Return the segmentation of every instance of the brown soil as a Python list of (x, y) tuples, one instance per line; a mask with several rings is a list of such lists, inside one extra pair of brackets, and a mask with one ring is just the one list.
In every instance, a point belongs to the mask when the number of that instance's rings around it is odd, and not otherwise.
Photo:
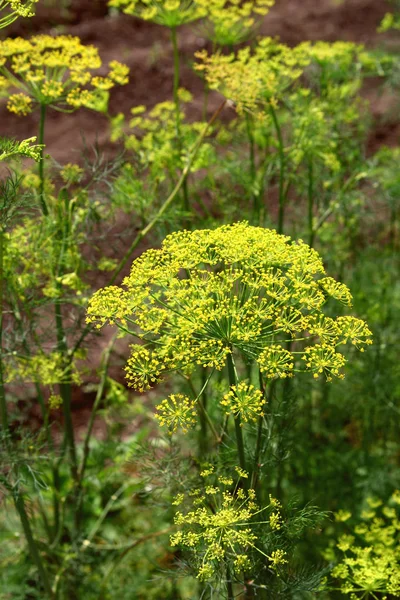
[[(108, 16), (106, 0), (72, 0), (69, 9), (61, 11), (43, 1), (39, 3), (36, 17), (29, 20), (20, 20), (7, 30), (7, 34), (28, 36), (39, 32), (66, 33), (79, 36), (84, 43), (97, 45), (105, 66), (113, 59), (118, 59), (128, 64), (131, 70), (131, 80), (128, 86), (113, 89), (110, 104), (111, 113), (123, 112), (128, 113), (130, 108), (138, 104), (152, 105), (171, 97), (172, 65), (169, 35), (165, 28), (124, 15)], [(348, 40), (375, 46), (391, 39), (389, 35), (384, 38), (376, 33), (376, 28), (389, 6), (384, 2), (373, 0), (276, 0), (276, 4), (265, 19), (261, 31), (264, 35), (279, 36), (283, 42), (293, 45), (304, 40)], [(85, 110), (80, 110), (70, 116), (52, 111), (48, 117), (46, 136), (47, 149), (54, 159), (62, 163), (78, 159), (82, 136), (91, 145), (97, 140), (103, 150), (113, 148), (108, 139), (108, 123), (104, 116)], [(180, 33), (180, 49), (183, 56), (182, 84), (194, 94), (193, 116), (199, 116), (202, 104), (202, 84), (190, 65), (195, 51), (206, 46), (206, 40), (202, 38), (198, 26), (183, 28)], [(24, 118), (11, 116), (5, 109), (5, 100), (0, 103), (0, 114), (2, 135), (11, 135), (20, 139), (32, 136), (37, 130), (38, 115), (33, 115)], [(398, 129), (397, 124), (379, 126), (377, 133), (379, 144), (397, 137)], [(373, 107), (379, 117), (384, 111), (388, 99), (374, 98)], [(212, 94), (208, 110), (214, 110), (218, 102), (218, 94)]]

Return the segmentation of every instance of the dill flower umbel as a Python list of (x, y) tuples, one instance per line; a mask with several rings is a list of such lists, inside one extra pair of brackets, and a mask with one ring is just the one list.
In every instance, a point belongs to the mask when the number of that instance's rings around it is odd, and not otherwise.
[(117, 84), (122, 85), (128, 82), (129, 68), (116, 61), (110, 62), (110, 70), (106, 77), (93, 76), (92, 71), (100, 68), (102, 64), (97, 49), (93, 46), (83, 45), (78, 37), (63, 35), (58, 36), (38, 35), (28, 40), (17, 38), (0, 41), (0, 72), (2, 76), (0, 84), (4, 89), (19, 89), (19, 93), (10, 93), (7, 106), (9, 111), (24, 116), (33, 110), (35, 105), (58, 107), (71, 111), (82, 106), (99, 111), (106, 110), (109, 89)]
[[(358, 348), (371, 343), (371, 333), (363, 321), (349, 317), (328, 320), (322, 309), (329, 299), (351, 305), (351, 293), (345, 285), (325, 276), (322, 260), (316, 251), (301, 241), (293, 241), (275, 231), (251, 226), (243, 222), (210, 230), (180, 231), (167, 236), (159, 250), (148, 250), (133, 262), (130, 275), (124, 279), (122, 287), (112, 286), (98, 291), (90, 301), (87, 320), (100, 326), (109, 321), (144, 340), (144, 345), (134, 345), (126, 369), (128, 383), (142, 392), (160, 381), (165, 373), (177, 370), (188, 373), (197, 365), (221, 370), (227, 362), (227, 357), (235, 351), (256, 362), (268, 378), (285, 378), (299, 371), (310, 371), (316, 378), (323, 374), (327, 380), (340, 376), (346, 360), (337, 348), (349, 340)], [(226, 397), (231, 412), (240, 413), (248, 399), (247, 392), (240, 388), (240, 395)], [(262, 409), (253, 389), (250, 394), (251, 418)], [(290, 351), (284, 344), (292, 342)]]
[(261, 38), (253, 50), (248, 47), (241, 49), (235, 54), (223, 54), (219, 52), (210, 55), (204, 50), (195, 53), (199, 61), (195, 68), (203, 73), (210, 88), (217, 89), (235, 103), (239, 113), (247, 110), (261, 112), (269, 105), (275, 106), (300, 78), (305, 73), (313, 79), (323, 71), (325, 80), (330, 78), (336, 83), (345, 77), (348, 82), (350, 67), (357, 76), (357, 67), (365, 64), (370, 70), (374, 71), (374, 62), (364, 50), (362, 46), (346, 42), (337, 42), (333, 43), (319, 42), (314, 43), (304, 42), (292, 48), (270, 37)]
[(275, 0), (250, 0), (244, 3), (240, 3), (229, 0), (196, 0), (192, 1), (184, 0), (109, 0), (109, 6), (121, 10), (125, 13), (172, 28), (201, 19), (206, 18), (209, 24), (202, 29), (216, 44), (221, 45), (235, 44), (243, 40), (254, 23), (255, 15), (266, 15), (273, 4)]
[(134, 16), (172, 28), (200, 19), (206, 15), (206, 9), (202, 2), (193, 2), (186, 0), (110, 0), (108, 6), (122, 10), (125, 13)]
[[(204, 488), (196, 489), (186, 494), (178, 494), (179, 499), (172, 504), (189, 505), (189, 509), (185, 511), (181, 510), (176, 513), (174, 521), (179, 530), (170, 537), (171, 546), (179, 546), (191, 552), (195, 560), (198, 579), (205, 580), (212, 578), (218, 571), (220, 566), (228, 565), (238, 574), (251, 567), (250, 555), (254, 551), (264, 557), (275, 567), (288, 561), (284, 560), (285, 552), (279, 549), (273, 551), (270, 556), (262, 550), (260, 541), (255, 531), (255, 526), (261, 525), (269, 532), (279, 529), (282, 518), (279, 511), (279, 503), (271, 497), (269, 505), (261, 509), (255, 501), (255, 490), (230, 489), (233, 481), (230, 477), (215, 477), (211, 470), (204, 478), (214, 477), (216, 485), (208, 485), (206, 480)], [(262, 520), (254, 519), (262, 513)]]
[(246, 422), (250, 420), (253, 421), (257, 421), (259, 416), (263, 416), (263, 407), (266, 402), (261, 391), (256, 389), (253, 385), (250, 385), (245, 382), (241, 382), (236, 386), (232, 386), (230, 390), (223, 398), (220, 402), (226, 414), (240, 415), (242, 421)]
[[(345, 595), (349, 595), (353, 598), (363, 598), (369, 596), (376, 598), (376, 594), (385, 594), (398, 598), (400, 594), (400, 546), (399, 542), (400, 520), (399, 510), (400, 500), (399, 492), (395, 491), (387, 503), (371, 498), (367, 498), (368, 508), (361, 513), (361, 522), (349, 533), (341, 535), (336, 545), (341, 554), (338, 562), (332, 571), (332, 576), (340, 582), (340, 591)], [(346, 514), (346, 519), (341, 518), (340, 521), (347, 521), (351, 516)]]
[(155, 417), (159, 422), (161, 426), (167, 426), (169, 430), (170, 434), (175, 433), (179, 427), (185, 433), (196, 424), (196, 415), (195, 402), (186, 397), (181, 394), (171, 394), (168, 399), (163, 400), (160, 405), (157, 406), (157, 413)]
[(19, 17), (32, 17), (34, 14), (34, 6), (39, 0), (0, 0), (0, 29), (7, 27), (9, 25)]

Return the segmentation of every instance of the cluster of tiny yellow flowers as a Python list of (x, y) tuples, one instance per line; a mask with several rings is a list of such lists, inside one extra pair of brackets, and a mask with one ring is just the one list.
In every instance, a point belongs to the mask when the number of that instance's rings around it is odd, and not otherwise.
[[(244, 356), (257, 362), (262, 372), (269, 378), (285, 378), (298, 371), (310, 371), (316, 378), (324, 374), (327, 380), (340, 376), (346, 360), (336, 347), (349, 342), (359, 349), (371, 342), (371, 333), (364, 321), (351, 316), (341, 316), (335, 319), (324, 316), (323, 307), (329, 298), (351, 306), (351, 294), (346, 286), (325, 275), (323, 264), (319, 254), (300, 240), (295, 242), (273, 230), (249, 226), (245, 221), (211, 230), (183, 231), (171, 234), (164, 241), (160, 250), (148, 250), (133, 262), (130, 275), (123, 280), (123, 287), (112, 286), (98, 291), (89, 302), (87, 322), (101, 326), (109, 321), (125, 330), (126, 322), (136, 330), (146, 345), (134, 345), (126, 368), (128, 383), (142, 392), (160, 381), (165, 373), (177, 370), (190, 373), (196, 365), (221, 369), (225, 366), (228, 355), (237, 349)], [(239, 413), (248, 401), (247, 419), (260, 414), (262, 400), (255, 390), (244, 391), (243, 384), (239, 394), (229, 395), (224, 399), (231, 412)], [(284, 347), (288, 341), (297, 341), (290, 350)]]
[(195, 69), (203, 73), (209, 86), (213, 89), (217, 89), (236, 104), (238, 112), (246, 110), (262, 112), (269, 105), (275, 106), (282, 98), (287, 96), (291, 88), (312, 65), (318, 68), (323, 67), (325, 77), (331, 68), (335, 73), (339, 70), (343, 72), (355, 62), (370, 64), (371, 60), (361, 46), (345, 42), (328, 43), (324, 42), (304, 42), (292, 48), (269, 37), (261, 38), (253, 50), (247, 47), (234, 54), (224, 54), (220, 52), (210, 55), (204, 50), (197, 52), (198, 62)]
[(80, 182), (84, 174), (84, 170), (78, 165), (72, 163), (68, 163), (60, 170), (60, 175), (62, 179), (66, 185), (70, 185), (75, 184)]
[[(268, 555), (259, 548), (259, 539), (252, 529), (259, 523), (253, 518), (267, 510), (273, 511), (267, 521), (260, 522), (272, 530), (279, 529), (282, 521), (279, 512), (280, 503), (271, 497), (269, 505), (260, 510), (255, 500), (255, 492), (252, 488), (247, 491), (237, 487), (232, 491), (233, 478), (223, 476), (215, 478), (217, 485), (208, 485), (206, 481), (203, 489), (197, 489), (185, 494), (178, 494), (173, 503), (178, 506), (187, 501), (191, 508), (185, 512), (177, 511), (174, 522), (180, 529), (170, 537), (171, 546), (180, 546), (194, 553), (197, 565), (197, 577), (201, 580), (211, 579), (221, 564), (230, 564), (238, 574), (251, 566), (249, 555), (254, 550), (266, 558), (272, 569), (286, 562), (284, 551), (278, 549)], [(205, 480), (215, 474), (212, 466), (203, 470), (201, 475)]]
[(55, 410), (59, 409), (62, 404), (62, 399), (60, 395), (58, 394), (52, 394), (48, 399), (48, 403), (50, 410)]
[(162, 401), (157, 407), (157, 413), (155, 417), (159, 422), (161, 426), (167, 426), (169, 430), (170, 434), (176, 432), (178, 428), (182, 429), (183, 433), (188, 433), (186, 432), (196, 424), (196, 415), (195, 402), (186, 397), (181, 394), (171, 394), (168, 398)]
[(245, 382), (240, 382), (237, 386), (231, 386), (230, 390), (223, 398), (220, 403), (227, 415), (233, 414), (235, 417), (240, 416), (242, 422), (257, 421), (258, 417), (263, 415), (263, 408), (266, 402), (266, 401), (261, 391), (256, 389), (253, 385), (250, 385)]
[(18, 88), (21, 92), (9, 94), (8, 111), (24, 116), (32, 111), (36, 103), (40, 105), (59, 106), (72, 110), (84, 106), (100, 111), (106, 110), (107, 96), (105, 91), (117, 84), (123, 85), (128, 82), (129, 68), (115, 60), (110, 63), (110, 71), (106, 77), (93, 76), (91, 72), (100, 68), (102, 64), (96, 47), (83, 45), (78, 37), (64, 36), (37, 35), (28, 40), (20, 38), (8, 38), (0, 42), (0, 71), (1, 75), (0, 86), (5, 90)]
[[(361, 512), (361, 522), (348, 533), (342, 535), (336, 545), (337, 549), (343, 554), (332, 572), (333, 577), (341, 581), (340, 591), (345, 595), (350, 595), (351, 598), (377, 597), (376, 594), (385, 594), (395, 597), (400, 597), (400, 491), (395, 491), (386, 505), (379, 499), (367, 498), (367, 508)], [(346, 522), (351, 518), (351, 513), (340, 511), (336, 516), (336, 520)]]
[[(185, 113), (182, 106), (192, 100), (191, 94), (184, 89), (179, 89), (178, 93), (181, 107), (180, 114), (181, 123), (179, 136), (180, 144), (177, 143), (176, 119), (176, 106), (174, 102), (166, 101), (159, 103), (148, 111), (144, 105), (135, 106), (131, 110), (132, 117), (129, 122), (129, 130), (124, 137), (124, 142), (126, 149), (135, 152), (136, 158), (140, 163), (142, 168), (148, 168), (152, 177), (163, 180), (170, 175), (175, 176), (177, 168), (181, 168), (186, 163), (192, 147), (198, 137), (204, 130), (205, 126), (204, 122), (186, 122)], [(191, 173), (207, 166), (214, 153), (212, 146), (207, 143), (203, 143), (191, 167)], [(112, 140), (115, 141), (124, 135), (124, 116), (120, 114), (112, 119)]]
[(19, 17), (32, 17), (34, 14), (34, 6), (39, 0), (0, 0), (0, 29), (7, 27), (9, 25)]
[(273, 5), (275, 0), (248, 0), (244, 3), (240, 3), (233, 0), (195, 0), (191, 1), (187, 0), (109, 0), (109, 6), (121, 10), (127, 14), (172, 28), (201, 19), (207, 19), (207, 26), (203, 29), (207, 36), (219, 45), (228, 45), (235, 44), (243, 40), (254, 23), (256, 15), (265, 16)]
[(61, 383), (72, 382), (76, 384), (80, 384), (80, 376), (76, 361), (71, 365), (66, 365), (62, 355), (58, 352), (52, 352), (48, 354), (43, 353), (33, 356), (24, 358), (20, 357), (15, 357), (8, 367), (6, 379), (7, 383), (16, 382), (39, 382), (44, 385), (49, 385)]
[(240, 3), (233, 0), (211, 0), (207, 2), (204, 0), (199, 0), (207, 8), (207, 18), (203, 30), (206, 36), (217, 46), (226, 46), (231, 47), (243, 41), (248, 35), (255, 23), (257, 17), (261, 17), (266, 15), (274, 4), (276, 0), (247, 0), (246, 2)]

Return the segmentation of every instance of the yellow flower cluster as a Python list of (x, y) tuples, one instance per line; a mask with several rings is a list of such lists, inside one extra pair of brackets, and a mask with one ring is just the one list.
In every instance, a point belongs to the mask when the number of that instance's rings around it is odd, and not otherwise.
[(223, 398), (220, 403), (227, 415), (233, 414), (235, 417), (240, 416), (242, 422), (257, 421), (259, 417), (263, 415), (263, 408), (266, 402), (261, 391), (256, 389), (253, 385), (250, 385), (245, 382), (240, 382), (237, 386), (232, 386), (230, 390)]
[(8, 110), (23, 116), (32, 111), (35, 103), (47, 106), (61, 106), (70, 111), (83, 106), (99, 111), (106, 110), (108, 98), (107, 90), (117, 84), (123, 85), (128, 82), (129, 68), (115, 60), (110, 63), (110, 71), (106, 77), (92, 76), (91, 71), (100, 68), (102, 64), (96, 47), (83, 45), (78, 37), (64, 36), (37, 35), (28, 40), (20, 38), (6, 39), (0, 42), (0, 70), (1, 76), (0, 85), (3, 89), (16, 88), (21, 92), (9, 95)]
[[(181, 504), (187, 500), (192, 505), (187, 512), (177, 511), (174, 522), (180, 529), (170, 537), (171, 546), (180, 546), (194, 553), (198, 568), (197, 577), (201, 580), (211, 579), (220, 564), (230, 564), (237, 574), (250, 566), (249, 553), (254, 550), (269, 560), (274, 567), (285, 562), (283, 550), (274, 550), (270, 557), (257, 546), (258, 537), (253, 530), (254, 526), (261, 524), (273, 531), (279, 528), (282, 520), (277, 507), (281, 504), (272, 498), (269, 505), (260, 509), (255, 501), (255, 492), (252, 488), (245, 492), (241, 487), (231, 492), (232, 478), (218, 477), (218, 486), (205, 484), (205, 488), (192, 491), (188, 495), (180, 494), (176, 503)], [(272, 511), (268, 521), (257, 522), (253, 518), (267, 510)], [(212, 467), (205, 477), (214, 476)]]
[(204, 30), (217, 45), (228, 45), (235, 44), (243, 40), (254, 23), (255, 15), (265, 16), (273, 5), (275, 0), (248, 0), (242, 3), (232, 0), (110, 0), (108, 6), (119, 9), (128, 14), (172, 28), (204, 18), (208, 19), (208, 25)]
[[(168, 175), (175, 177), (177, 170), (185, 165), (193, 145), (204, 130), (205, 126), (204, 122), (187, 122), (185, 118), (185, 112), (181, 109), (180, 117), (181, 121), (179, 140), (178, 144), (176, 126), (176, 104), (167, 100), (154, 106), (151, 110), (147, 111), (145, 106), (136, 106), (131, 110), (132, 118), (129, 122), (129, 126), (132, 132), (127, 134), (124, 140), (126, 149), (134, 151), (142, 168), (148, 168), (151, 176), (159, 181), (163, 181)], [(197, 156), (191, 167), (191, 173), (207, 167), (214, 154), (211, 144), (203, 143)], [(112, 122), (112, 136), (113, 142), (123, 135), (122, 125), (123, 121), (123, 115), (117, 115)], [(180, 107), (192, 100), (191, 94), (183, 89), (179, 89)], [(211, 128), (209, 134), (213, 133)]]
[(65, 365), (62, 355), (58, 352), (53, 352), (48, 354), (41, 353), (37, 355), (24, 358), (19, 357), (14, 359), (7, 370), (7, 376), (6, 381), (10, 383), (15, 381), (20, 382), (39, 382), (43, 385), (49, 385), (70, 382), (80, 384), (80, 376), (78, 368), (75, 362), (70, 366)]
[[(324, 316), (323, 307), (329, 297), (350, 304), (351, 296), (346, 285), (324, 276), (324, 268), (319, 254), (300, 240), (296, 242), (272, 230), (249, 226), (245, 221), (211, 230), (183, 231), (173, 233), (164, 240), (161, 249), (146, 251), (133, 262), (130, 275), (126, 277), (121, 288), (115, 286), (99, 290), (89, 302), (87, 322), (100, 326), (108, 322), (122, 325), (127, 322), (138, 328), (140, 337), (149, 343), (145, 346), (134, 346), (126, 369), (128, 380), (136, 389), (143, 390), (160, 380), (165, 372), (178, 369), (189, 373), (196, 365), (223, 369), (228, 355), (236, 349), (250, 360), (255, 360), (268, 377), (287, 377), (295, 371), (297, 359), (303, 358), (306, 369), (315, 375), (324, 374), (328, 380), (339, 375), (346, 359), (337, 350), (337, 346), (350, 340), (357, 348), (371, 343), (369, 329), (363, 321), (349, 316), (333, 320)], [(254, 390), (240, 390), (241, 396), (229, 397), (230, 410), (240, 411), (240, 403), (249, 401), (256, 413), (261, 400)], [(282, 344), (297, 340), (306, 345), (306, 349), (286, 350)]]
[(171, 28), (175, 28), (183, 24), (191, 22), (206, 16), (206, 9), (202, 2), (187, 0), (110, 0), (108, 4), (111, 7), (119, 9), (125, 13), (134, 16), (163, 25)]
[(400, 517), (399, 513), (400, 501), (400, 492), (396, 491), (385, 506), (379, 499), (367, 498), (368, 509), (361, 514), (362, 522), (355, 526), (351, 534), (342, 534), (336, 546), (344, 555), (332, 572), (334, 578), (342, 580), (340, 590), (345, 595), (349, 595), (353, 598), (363, 598), (369, 596), (376, 598), (376, 594), (381, 594), (400, 597)]
[(162, 401), (161, 404), (156, 407), (157, 411), (155, 417), (159, 422), (161, 426), (167, 426), (171, 435), (179, 428), (185, 433), (196, 424), (196, 415), (195, 402), (186, 397), (181, 394), (171, 394), (168, 398)]
[(261, 111), (270, 104), (274, 106), (303, 74), (311, 70), (307, 68), (311, 65), (317, 70), (323, 68), (325, 77), (334, 77), (340, 80), (338, 73), (346, 72), (346, 68), (356, 62), (355, 57), (359, 56), (360, 61), (369, 61), (361, 46), (346, 42), (337, 42), (333, 43), (319, 42), (314, 43), (304, 42), (293, 48), (281, 43), (270, 37), (260, 38), (256, 47), (252, 51), (249, 47), (239, 50), (236, 55), (219, 53), (210, 55), (204, 50), (195, 53), (199, 61), (195, 68), (203, 73), (209, 86), (222, 92), (225, 96), (236, 104), (238, 112), (249, 111)]
[(233, 0), (210, 0), (208, 3), (203, 0), (207, 11), (207, 21), (205, 22), (203, 30), (206, 36), (217, 46), (226, 46), (231, 47), (241, 42), (247, 38), (251, 29), (254, 25), (257, 16), (265, 16), (274, 4), (276, 0), (250, 0), (240, 3)]
[(19, 17), (32, 17), (34, 14), (34, 6), (39, 0), (0, 0), (0, 29), (7, 27), (9, 25)]

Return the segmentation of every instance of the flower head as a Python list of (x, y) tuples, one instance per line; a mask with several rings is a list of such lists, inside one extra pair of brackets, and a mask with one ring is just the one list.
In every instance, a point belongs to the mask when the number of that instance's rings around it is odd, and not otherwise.
[(232, 414), (235, 416), (240, 416), (242, 422), (252, 421), (256, 421), (258, 417), (263, 415), (263, 408), (266, 401), (261, 391), (256, 389), (253, 385), (250, 385), (245, 382), (240, 382), (237, 386), (232, 386), (229, 392), (225, 395), (221, 401), (221, 404), (226, 414)]
[[(140, 331), (139, 335), (147, 342), (146, 347), (134, 346), (126, 369), (129, 383), (141, 391), (161, 380), (164, 373), (178, 369), (188, 373), (196, 366), (223, 369), (228, 355), (236, 350), (249, 359), (257, 361), (262, 372), (269, 378), (285, 378), (300, 370), (309, 370), (317, 377), (324, 373), (329, 381), (334, 377), (342, 377), (341, 370), (347, 360), (335, 348), (349, 340), (357, 341), (357, 345), (368, 343), (370, 332), (361, 320), (333, 319), (324, 315), (323, 308), (329, 297), (350, 303), (352, 297), (346, 285), (326, 277), (321, 259), (317, 252), (301, 241), (295, 242), (273, 230), (250, 226), (244, 222), (220, 227), (213, 230), (181, 231), (167, 236), (160, 250), (148, 250), (133, 262), (130, 275), (125, 278), (122, 288), (114, 286), (98, 291), (91, 300), (88, 311), (88, 321), (101, 325), (109, 321), (118, 325), (128, 321)], [(261, 414), (262, 399), (255, 390), (243, 385), (226, 396), (223, 401), (230, 412), (255, 415)], [(284, 343), (301, 341), (299, 348), (285, 349)]]
[(39, 0), (0, 0), (0, 29), (7, 27), (9, 25), (19, 17), (32, 17), (34, 14), (34, 6)]
[(32, 111), (35, 103), (47, 106), (61, 106), (68, 110), (84, 106), (100, 111), (105, 110), (108, 99), (107, 90), (115, 85), (127, 83), (128, 67), (114, 61), (110, 64), (111, 70), (106, 78), (92, 75), (92, 71), (101, 67), (101, 60), (95, 47), (83, 45), (78, 37), (63, 35), (53, 37), (49, 35), (37, 35), (28, 40), (17, 38), (0, 41), (0, 73), (9, 86), (19, 88), (21, 93), (9, 95), (8, 110), (23, 115)]
[[(252, 488), (246, 492), (240, 488), (235, 491), (226, 488), (233, 482), (231, 478), (221, 477), (217, 479), (220, 486), (206, 486), (205, 490), (199, 489), (188, 495), (195, 499), (191, 501), (193, 505), (189, 510), (177, 512), (174, 520), (179, 530), (171, 536), (171, 545), (185, 548), (194, 554), (197, 564), (197, 577), (201, 580), (210, 579), (215, 573), (219, 564), (230, 563), (237, 573), (247, 569), (250, 562), (249, 554), (254, 550), (269, 559), (268, 555), (263, 552), (259, 546), (258, 538), (253, 527), (258, 524), (254, 517), (265, 511), (271, 512), (268, 522), (263, 518), (262, 523), (272, 531), (280, 528), (281, 518), (278, 509), (274, 508), (271, 503), (261, 510), (255, 502), (255, 492)], [(185, 502), (186, 495), (180, 494), (180, 503)], [(224, 480), (228, 480), (228, 485), (224, 484)]]
[(175, 433), (179, 427), (185, 433), (196, 424), (196, 415), (195, 402), (186, 397), (181, 394), (171, 394), (168, 398), (162, 401), (160, 405), (157, 406), (157, 413), (155, 417), (159, 422), (161, 426), (167, 426), (169, 430), (170, 434)]

